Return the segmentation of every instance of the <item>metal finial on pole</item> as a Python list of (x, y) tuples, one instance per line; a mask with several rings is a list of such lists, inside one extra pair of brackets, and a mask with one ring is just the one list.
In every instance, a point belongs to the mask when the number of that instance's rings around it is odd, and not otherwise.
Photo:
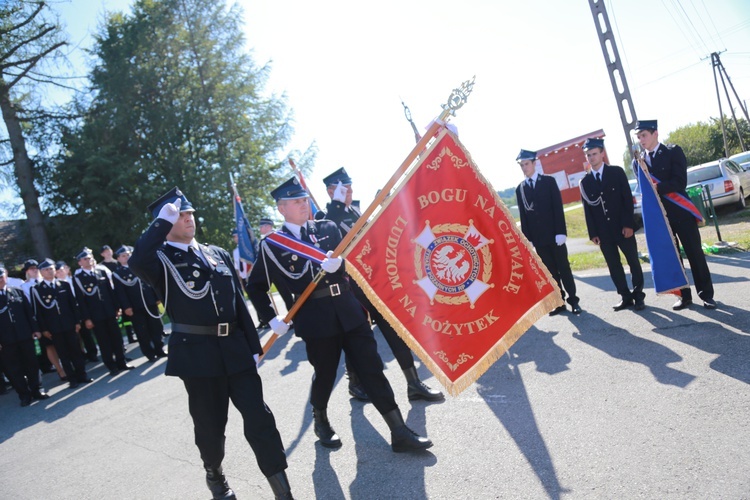
[(441, 106), (444, 111), (445, 118), (441, 114), (441, 119), (445, 119), (448, 114), (455, 117), (455, 111), (461, 108), (467, 101), (469, 94), (473, 91), (473, 87), (475, 82), (475, 76), (473, 76), (471, 80), (464, 81), (459, 88), (453, 89), (446, 103), (442, 104)]
[(417, 143), (421, 139), (421, 135), (418, 130), (412, 118), (410, 110), (408, 106), (404, 102), (402, 98), (401, 102), (404, 108), (404, 111), (406, 118), (410, 124), (414, 132), (415, 136), (415, 140)]

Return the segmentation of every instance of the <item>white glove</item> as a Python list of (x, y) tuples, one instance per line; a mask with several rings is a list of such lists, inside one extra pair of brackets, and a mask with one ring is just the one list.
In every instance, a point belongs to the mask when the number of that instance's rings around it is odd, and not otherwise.
[(321, 268), (327, 273), (335, 273), (340, 267), (342, 263), (343, 259), (339, 257), (333, 258), (330, 256), (334, 253), (330, 249), (327, 253), (327, 258), (323, 260), (321, 264)]
[(179, 218), (180, 214), (181, 200), (179, 197), (174, 203), (167, 203), (161, 208), (159, 213), (157, 217), (165, 220), (173, 224), (175, 224)]
[(253, 358), (256, 365), (258, 364), (259, 360), (259, 354), (253, 354)]
[(282, 336), (287, 333), (289, 329), (289, 325), (283, 321), (283, 316), (277, 316), (269, 321), (269, 325), (275, 334), (279, 336)]
[(566, 235), (562, 234), (559, 234), (555, 236), (555, 239), (557, 246), (561, 246), (561, 245), (565, 244), (566, 240)]
[(334, 200), (343, 203), (346, 201), (347, 189), (342, 183), (343, 182), (339, 181), (333, 193), (332, 198)]

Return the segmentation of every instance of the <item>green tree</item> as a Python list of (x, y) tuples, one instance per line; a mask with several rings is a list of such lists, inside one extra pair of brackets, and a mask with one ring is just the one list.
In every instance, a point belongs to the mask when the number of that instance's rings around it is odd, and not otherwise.
[[(233, 174), (250, 220), (257, 220), (271, 203), (267, 192), (291, 171), (279, 153), (291, 135), (285, 98), (262, 93), (270, 70), (269, 66), (256, 67), (246, 48), (241, 29), (241, 12), (214, 0), (137, 0), (130, 15), (115, 12), (106, 19), (95, 38), (95, 65), (91, 75), (91, 98), (76, 102), (85, 119), (63, 134), (64, 153), (59, 164), (48, 173), (49, 198), (59, 213), (76, 214), (69, 221), (86, 236), (85, 245), (133, 243), (151, 219), (144, 208), (161, 194), (176, 185), (184, 191), (198, 211), (196, 216), (203, 239), (221, 244), (229, 243), (229, 230), (233, 223), (229, 173)], [(300, 167), (310, 163), (309, 155)]]
[(12, 0), (0, 4), (0, 106), (7, 136), (0, 137), (0, 170), (6, 186), (13, 187), (18, 193), (23, 203), (27, 219), (29, 233), (35, 254), (39, 256), (51, 256), (51, 250), (37, 191), (34, 152), (41, 153), (48, 144), (45, 139), (48, 131), (46, 127), (47, 120), (54, 117), (41, 105), (39, 90), (49, 84), (59, 85), (61, 80), (46, 73), (46, 67), (55, 65), (56, 61), (64, 57), (59, 50), (67, 43), (56, 16), (48, 8), (44, 2), (38, 1)]
[[(685, 153), (688, 165), (692, 166), (719, 159), (725, 156), (724, 145), (720, 119), (710, 117), (709, 121), (686, 125), (673, 131), (662, 141), (668, 144), (678, 144)], [(738, 135), (731, 118), (725, 117), (727, 140), (730, 155), (742, 152)], [(746, 146), (750, 145), (750, 129), (746, 120), (738, 119), (738, 125), (744, 142)]]

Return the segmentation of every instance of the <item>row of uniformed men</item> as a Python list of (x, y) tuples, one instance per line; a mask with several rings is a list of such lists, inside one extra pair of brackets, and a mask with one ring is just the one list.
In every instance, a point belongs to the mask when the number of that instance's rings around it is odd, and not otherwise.
[(24, 264), (24, 272), (28, 278), (19, 289), (8, 285), (7, 272), (2, 268), (0, 308), (0, 357), (4, 371), (20, 398), (22, 406), (27, 406), (34, 399), (45, 399), (49, 397), (42, 387), (35, 352), (34, 339), (38, 339), (41, 346), (59, 366), (59, 374), (68, 381), (71, 388), (91, 381), (86, 371), (82, 341), (90, 361), (96, 361), (97, 343), (104, 363), (112, 376), (134, 367), (127, 365), (118, 318), (121, 314), (131, 321), (136, 331), (143, 354), (151, 361), (165, 356), (162, 339), (163, 327), (160, 319), (156, 296), (151, 288), (143, 285), (127, 266), (132, 248), (123, 245), (116, 253), (117, 265), (112, 273), (104, 266), (97, 266), (90, 249), (84, 248), (76, 257), (80, 266), (72, 278), (64, 262), (45, 258), (40, 264), (31, 259)]

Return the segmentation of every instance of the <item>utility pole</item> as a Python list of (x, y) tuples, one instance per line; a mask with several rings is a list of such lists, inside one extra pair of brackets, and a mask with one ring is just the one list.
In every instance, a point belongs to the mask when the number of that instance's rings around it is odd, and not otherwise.
[(614, 38), (604, 2), (604, 0), (589, 0), (589, 2), (597, 32), (609, 74), (612, 87), (617, 103), (629, 151), (632, 155), (633, 145), (631, 134), (637, 120), (628, 85)]
[(742, 152), (746, 150), (742, 136), (729, 93), (726, 84), (728, 82), (733, 92), (739, 106), (742, 110), (746, 120), (750, 125), (750, 120), (747, 109), (742, 103), (720, 59), (718, 51), (710, 54), (712, 65), (720, 114), (721, 125), (723, 138), (725, 158), (729, 156), (729, 150), (720, 95), (717, 74), (721, 80), (728, 105), (730, 109)]

